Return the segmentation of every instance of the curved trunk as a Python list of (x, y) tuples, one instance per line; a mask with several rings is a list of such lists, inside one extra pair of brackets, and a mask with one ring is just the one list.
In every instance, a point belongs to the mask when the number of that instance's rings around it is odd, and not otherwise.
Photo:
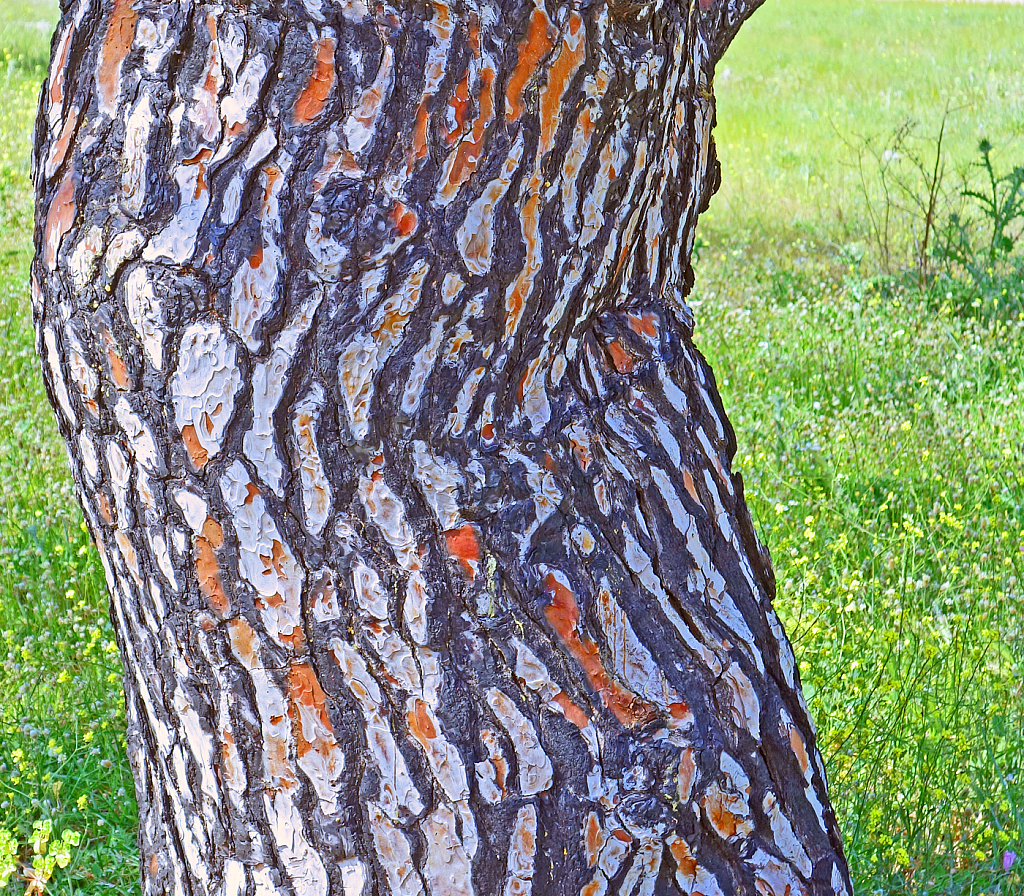
[(37, 234), (32, 290), (41, 356), (87, 519), (105, 567), (125, 669), (130, 757), (137, 783), (145, 893), (442, 895), (848, 894), (848, 875), (791, 649), (771, 605), (775, 584), (730, 465), (735, 444), (709, 369), (691, 341), (689, 258), (697, 217), (714, 190), (712, 66), (754, 2), (432, 3), (369, 6), (362, 0), (261, 0), (239, 5), (162, 0), (70, 0), (58, 30), (36, 131)]

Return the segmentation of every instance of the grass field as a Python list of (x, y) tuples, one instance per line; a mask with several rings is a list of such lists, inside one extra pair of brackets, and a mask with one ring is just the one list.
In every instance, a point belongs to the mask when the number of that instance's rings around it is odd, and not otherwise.
[[(1013, 305), (974, 307), (881, 273), (866, 213), (879, 188), (869, 164), (863, 181), (856, 160), (908, 119), (918, 120), (921, 135), (934, 134), (947, 106), (950, 178), (974, 157), (979, 138), (991, 138), (1001, 168), (1024, 161), (1024, 7), (928, 3), (771, 0), (746, 27), (722, 64), (717, 84), (724, 185), (702, 229), (695, 305), (700, 343), (712, 362), (738, 434), (740, 465), (762, 536), (772, 550), (779, 586), (778, 605), (795, 640), (859, 894), (1024, 894), (1023, 859), (1003, 871), (1006, 851), (1024, 852), (1024, 596), (1024, 319)], [(40, 382), (32, 345), (27, 278), (32, 223), (27, 156), (36, 95), (44, 71), (53, 4), (5, 0), (0, 9), (0, 558), (0, 874), (6, 849), (30, 861), (32, 836), (49, 820), (51, 843), (67, 832), (67, 868), (56, 867), (46, 892), (65, 894), (137, 893), (132, 786), (124, 758), (119, 678), (101, 578), (70, 491), (64, 454)]]

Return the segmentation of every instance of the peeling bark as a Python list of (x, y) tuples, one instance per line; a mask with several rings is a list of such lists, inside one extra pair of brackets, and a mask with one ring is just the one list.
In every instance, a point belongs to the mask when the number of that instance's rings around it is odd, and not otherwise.
[(686, 307), (695, 224), (720, 178), (712, 141), (714, 64), (757, 0), (642, 2), (367, 5), (363, 0), (270, 0), (234, 5), (171, 0), (67, 0), (57, 33), (35, 134), (36, 248), (32, 292), (39, 351), (87, 521), (104, 564), (124, 666), (130, 757), (137, 785), (145, 894), (450, 895), (849, 894), (849, 878), (792, 652), (773, 608), (774, 580), (730, 465), (736, 445)]

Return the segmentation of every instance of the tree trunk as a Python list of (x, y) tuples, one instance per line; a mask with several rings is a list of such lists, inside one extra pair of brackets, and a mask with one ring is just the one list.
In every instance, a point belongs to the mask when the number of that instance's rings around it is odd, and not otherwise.
[(736, 446), (709, 368), (692, 343), (690, 256), (697, 218), (719, 182), (711, 134), (713, 65), (757, 0), (564, 3), (374, 4), (358, 0), (65, 0), (36, 131), (37, 229), (32, 295), (41, 357), (86, 517), (105, 569), (125, 671), (129, 750), (139, 798), (143, 890), (148, 894), (451, 895), (849, 894), (848, 874), (792, 652), (773, 609), (774, 580), (730, 465)]

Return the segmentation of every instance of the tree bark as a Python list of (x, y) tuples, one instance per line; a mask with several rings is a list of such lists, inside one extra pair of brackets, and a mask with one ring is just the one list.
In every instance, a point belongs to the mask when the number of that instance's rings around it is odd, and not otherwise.
[(39, 351), (86, 518), (104, 565), (124, 665), (130, 759), (136, 779), (143, 888), (147, 894), (387, 894), (398, 896), (849, 894), (848, 873), (792, 651), (773, 608), (774, 579), (730, 465), (736, 446), (709, 368), (692, 341), (690, 254), (697, 220), (720, 179), (712, 141), (714, 64), (757, 0), (424, 3), (366, 4), (365, 0), (66, 0), (38, 118), (34, 165), (38, 207), (32, 289)]

